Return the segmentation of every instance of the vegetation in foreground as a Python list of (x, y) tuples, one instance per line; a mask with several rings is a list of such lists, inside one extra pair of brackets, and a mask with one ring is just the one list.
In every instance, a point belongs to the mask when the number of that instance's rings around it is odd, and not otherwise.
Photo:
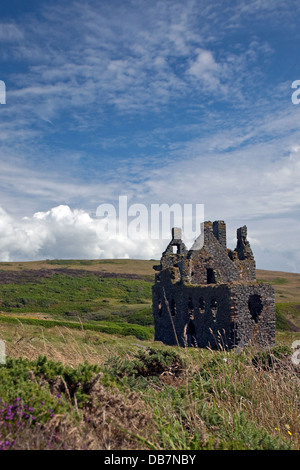
[(171, 348), (152, 341), (151, 284), (150, 269), (153, 263), (130, 260), (88, 261), (54, 260), (28, 268), (27, 264), (0, 263), (0, 339), (5, 341), (7, 356), (6, 364), (0, 365), (0, 449), (152, 449), (163, 450), (180, 449), (189, 450), (212, 449), (299, 449), (299, 368), (291, 360), (291, 345), (299, 336), (300, 325), (299, 274), (260, 272), (261, 282), (273, 282), (277, 295), (276, 312), (277, 347), (270, 351), (256, 351), (250, 348), (239, 352)]
[[(14, 336), (7, 342), (9, 355), (5, 364), (0, 366), (0, 448), (9, 450), (24, 449), (93, 449), (125, 450), (134, 449), (179, 450), (224, 449), (242, 450), (253, 449), (299, 449), (299, 369), (291, 360), (291, 350), (283, 345), (266, 352), (249, 349), (238, 352), (172, 348), (150, 341), (139, 344), (134, 337), (118, 338), (96, 332), (76, 331), (56, 328), (51, 337), (51, 330), (40, 332), (33, 326), (15, 326)], [(69, 355), (59, 346), (58, 336)], [(12, 324), (3, 327), (12, 329)]]

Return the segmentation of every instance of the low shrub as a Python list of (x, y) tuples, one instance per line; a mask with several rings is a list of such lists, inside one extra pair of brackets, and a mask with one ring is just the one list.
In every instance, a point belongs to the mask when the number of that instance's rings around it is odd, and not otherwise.
[(139, 351), (132, 360), (125, 358), (125, 359), (119, 356), (115, 356), (109, 359), (105, 364), (111, 375), (119, 377), (127, 376), (128, 377), (149, 377), (158, 376), (167, 371), (172, 371), (172, 374), (176, 374), (179, 375), (184, 370), (184, 363), (182, 359), (175, 351), (169, 350), (160, 350), (152, 348), (147, 348)]

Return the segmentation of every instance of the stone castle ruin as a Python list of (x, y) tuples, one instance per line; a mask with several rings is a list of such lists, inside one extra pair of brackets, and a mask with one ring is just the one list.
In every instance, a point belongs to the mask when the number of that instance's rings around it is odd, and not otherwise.
[(189, 251), (182, 240), (181, 229), (173, 228), (171, 241), (162, 255), (160, 265), (153, 267), (157, 271), (153, 288), (153, 310), (155, 329), (155, 340), (172, 345), (218, 348), (222, 347), (226, 348), (243, 347), (250, 344), (256, 344), (262, 347), (273, 347), (275, 342), (275, 303), (273, 286), (256, 282), (256, 269), (255, 260), (247, 236), (247, 226), (237, 229), (237, 244), (234, 250), (228, 249), (226, 243), (226, 226), (224, 221), (207, 222), (203, 223), (201, 233)]

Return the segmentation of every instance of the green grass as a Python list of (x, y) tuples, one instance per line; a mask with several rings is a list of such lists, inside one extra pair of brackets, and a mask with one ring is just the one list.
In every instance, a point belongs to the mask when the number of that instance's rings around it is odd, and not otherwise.
[(20, 324), (27, 325), (40, 326), (45, 328), (64, 327), (71, 329), (96, 331), (111, 334), (125, 336), (134, 336), (139, 339), (152, 339), (154, 335), (154, 330), (155, 329), (134, 324), (108, 322), (86, 323), (65, 321), (49, 320), (45, 319), (20, 317), (5, 315), (7, 316), (2, 315), (0, 318), (0, 323)]
[(0, 289), (1, 309), (1, 323), (16, 323), (20, 322), (25, 325), (34, 325), (49, 328), (56, 326), (102, 332), (114, 335), (129, 336), (134, 336), (139, 339), (152, 339), (154, 334), (151, 300), (151, 293), (152, 283), (144, 279), (127, 279), (120, 277), (111, 278), (107, 277), (102, 277), (86, 272), (79, 276), (55, 273), (49, 277), (39, 277), (36, 282), (27, 281), (22, 283), (3, 284)]
[(109, 319), (110, 315), (114, 314), (114, 321), (123, 320), (139, 310), (144, 310), (151, 302), (151, 283), (143, 279), (103, 278), (86, 273), (81, 277), (64, 274), (55, 274), (47, 278), (42, 278), (36, 282), (28, 282), (21, 284), (14, 283), (2, 285), (0, 289), (1, 311), (9, 313), (32, 313), (36, 312), (43, 313), (62, 319), (66, 316), (79, 316), (83, 320)]
[(40, 356), (34, 360), (8, 358), (6, 364), (0, 366), (0, 448), (23, 449), (64, 449), (99, 449), (194, 450), (299, 450), (299, 407), (296, 376), (288, 361), (290, 351), (286, 348), (277, 348), (262, 356), (252, 349), (245, 350), (241, 353), (172, 348), (156, 346), (125, 355), (111, 355), (102, 366), (85, 362), (74, 367)]
[(294, 303), (290, 302), (291, 303), (276, 303), (275, 307), (276, 319), (276, 329), (282, 331), (300, 331), (300, 306), (298, 303)]
[[(8, 357), (6, 365), (0, 366), (0, 420), (0, 449), (6, 446), (18, 449), (64, 448), (79, 449), (129, 449), (184, 450), (223, 449), (244, 450), (299, 449), (299, 379), (289, 356), (291, 343), (296, 339), (300, 319), (299, 302), (276, 303), (276, 342), (289, 347), (273, 349), (265, 354), (249, 349), (238, 353), (234, 351), (216, 351), (170, 347), (153, 341), (151, 294), (153, 278), (144, 274), (137, 279), (124, 276), (104, 277), (87, 271), (95, 266), (96, 261), (53, 260), (47, 264), (61, 268), (82, 265), (82, 273), (58, 272), (37, 277), (35, 283), (25, 276), (20, 281), (0, 285), (0, 338), (5, 341)], [(126, 260), (104, 260), (100, 263), (109, 268), (126, 269)], [(285, 278), (274, 274), (272, 284), (286, 287)]]

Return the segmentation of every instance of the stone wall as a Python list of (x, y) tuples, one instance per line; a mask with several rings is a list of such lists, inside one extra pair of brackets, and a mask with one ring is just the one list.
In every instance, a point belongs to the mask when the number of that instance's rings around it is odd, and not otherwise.
[(254, 284), (241, 283), (231, 286), (231, 315), (233, 323), (233, 342), (241, 346), (249, 344), (251, 342), (263, 347), (267, 346), (272, 347), (275, 343), (275, 309), (274, 290), (272, 286), (258, 283)]
[(153, 309), (155, 328), (155, 339), (169, 345), (192, 346), (216, 348), (232, 348), (236, 346), (245, 346), (251, 343), (264, 347), (274, 345), (275, 337), (274, 294), (272, 286), (259, 284), (238, 283), (234, 284), (218, 284), (206, 286), (190, 286), (180, 283), (172, 282), (171, 278), (167, 279), (167, 273), (160, 273), (164, 276), (153, 288)]
[(222, 347), (229, 348), (254, 343), (264, 347), (273, 346), (275, 341), (275, 312), (274, 291), (272, 286), (257, 283), (254, 257), (247, 236), (247, 226), (242, 226), (237, 232), (237, 245), (235, 251), (226, 248), (226, 226), (224, 221), (207, 222), (203, 223), (202, 244), (199, 236), (191, 250), (187, 250), (181, 239), (181, 229), (172, 229), (172, 239), (162, 256), (160, 265), (154, 267), (157, 272), (153, 289), (153, 310), (155, 329), (155, 339), (170, 345), (192, 346), (216, 348)]

